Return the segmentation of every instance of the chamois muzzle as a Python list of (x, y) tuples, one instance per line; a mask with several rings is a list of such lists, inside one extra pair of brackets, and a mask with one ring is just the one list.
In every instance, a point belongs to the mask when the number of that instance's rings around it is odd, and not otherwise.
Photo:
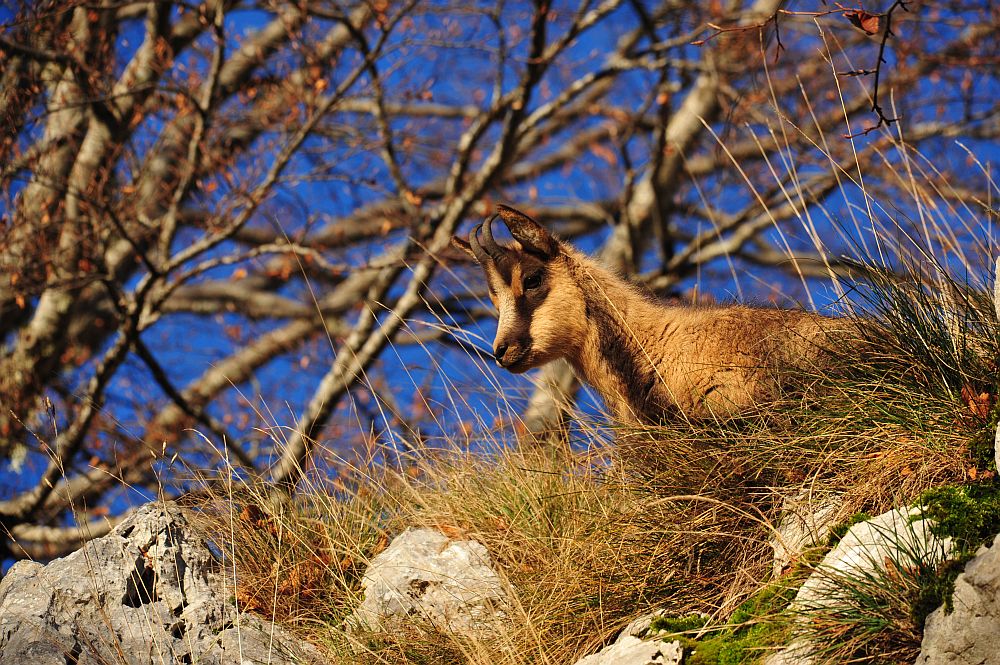
[(530, 344), (519, 340), (509, 344), (505, 342), (500, 342), (495, 346), (494, 353), (494, 359), (497, 364), (505, 369), (514, 373), (520, 373), (529, 369), (523, 363), (529, 351)]

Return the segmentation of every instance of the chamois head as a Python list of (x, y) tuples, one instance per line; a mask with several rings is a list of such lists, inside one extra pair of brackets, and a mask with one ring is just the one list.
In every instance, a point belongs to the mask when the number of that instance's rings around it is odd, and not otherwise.
[(503, 246), (495, 241), (492, 230), (495, 215), (473, 229), (467, 241), (457, 237), (452, 238), (453, 244), (473, 257), (486, 274), (490, 297), (499, 314), (498, 328), (493, 348), (496, 363), (514, 373), (520, 373), (559, 358), (572, 357), (582, 344), (585, 335), (586, 313), (580, 291), (572, 274), (570, 250), (530, 217), (510, 207), (497, 205), (498, 215), (503, 219), (515, 241), (514, 246)]

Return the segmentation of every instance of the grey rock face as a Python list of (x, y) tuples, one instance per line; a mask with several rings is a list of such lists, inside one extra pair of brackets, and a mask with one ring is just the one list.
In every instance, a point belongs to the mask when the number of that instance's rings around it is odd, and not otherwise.
[(77, 552), (43, 566), (32, 562), (17, 562), (0, 581), (0, 665), (50, 665), (114, 663), (196, 663), (213, 665), (263, 663), (321, 663), (316, 651), (277, 626), (251, 615), (241, 614), (227, 600), (210, 550), (192, 531), (181, 510), (174, 504), (152, 503), (141, 508), (106, 536), (92, 541)]
[(812, 656), (812, 648), (804, 639), (798, 638), (781, 650), (766, 657), (763, 662), (764, 665), (813, 665), (815, 660)]
[[(1000, 320), (1000, 257), (997, 257), (995, 265), (995, 272), (994, 291), (993, 296), (996, 315)], [(998, 427), (995, 436), (994, 459), (997, 470), (1000, 472), (1000, 427)]]
[(927, 619), (920, 654), (916, 662), (920, 665), (954, 664), (961, 665), (981, 665), (1000, 662), (1000, 536), (997, 536), (990, 548), (981, 548), (976, 557), (967, 564), (965, 570), (956, 579), (952, 613), (946, 614), (943, 607), (934, 611)]
[[(845, 601), (841, 580), (847, 577), (861, 577), (886, 570), (886, 560), (899, 562), (905, 565), (909, 560), (918, 559), (930, 563), (942, 561), (952, 553), (953, 547), (950, 539), (942, 540), (931, 534), (929, 520), (910, 521), (918, 510), (902, 508), (894, 510), (853, 526), (839, 543), (826, 556), (816, 570), (799, 589), (791, 605), (792, 611), (800, 613), (807, 619), (811, 613), (837, 610)], [(765, 659), (765, 665), (808, 665), (815, 661), (810, 655), (811, 647), (805, 639), (799, 638), (783, 650)]]
[(909, 558), (916, 558), (928, 562), (942, 561), (953, 551), (953, 546), (950, 539), (942, 540), (931, 534), (929, 520), (909, 521), (919, 512), (915, 509), (902, 508), (894, 510), (853, 526), (839, 543), (825, 557), (815, 573), (809, 577), (799, 590), (791, 605), (804, 609), (811, 609), (824, 606), (835, 607), (843, 598), (838, 579), (845, 576), (886, 570), (886, 560), (907, 562)]
[(774, 533), (768, 541), (774, 551), (773, 577), (777, 578), (808, 548), (824, 542), (833, 528), (840, 503), (840, 496), (820, 496), (810, 493), (804, 493), (793, 497), (786, 497), (783, 503), (781, 517)]
[(667, 615), (666, 610), (658, 609), (638, 617), (632, 621), (622, 630), (615, 643), (620, 642), (628, 637), (633, 637), (642, 639), (648, 635), (652, 626), (653, 621)]
[(666, 642), (659, 640), (644, 641), (631, 635), (625, 635), (613, 644), (606, 647), (596, 654), (587, 656), (579, 660), (575, 665), (679, 665), (683, 658), (683, 649), (679, 641)]
[(401, 624), (410, 625), (424, 621), (440, 631), (482, 639), (487, 639), (502, 634), (508, 627), (509, 600), (501, 579), (492, 567), (488, 552), (482, 544), (469, 540), (452, 540), (434, 529), (412, 528), (395, 538), (387, 549), (374, 558), (363, 579), (364, 599), (352, 618), (358, 626), (368, 630), (389, 630)]

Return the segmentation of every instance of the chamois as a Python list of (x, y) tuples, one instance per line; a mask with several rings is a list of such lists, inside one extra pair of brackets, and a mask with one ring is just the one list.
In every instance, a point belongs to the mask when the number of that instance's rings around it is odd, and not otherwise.
[(555, 237), (533, 219), (510, 207), (499, 205), (498, 212), (516, 242), (511, 246), (501, 246), (491, 232), (496, 214), (472, 231), (467, 241), (453, 236), (452, 243), (473, 257), (486, 273), (490, 297), (500, 316), (493, 348), (497, 364), (516, 374), (560, 358), (568, 360), (579, 377), (600, 392), (614, 418), (624, 423), (649, 423), (677, 417), (694, 419), (737, 412), (777, 396), (782, 370), (819, 356), (828, 318), (803, 311), (757, 308), (741, 305), (711, 306), (670, 305), (658, 300)]

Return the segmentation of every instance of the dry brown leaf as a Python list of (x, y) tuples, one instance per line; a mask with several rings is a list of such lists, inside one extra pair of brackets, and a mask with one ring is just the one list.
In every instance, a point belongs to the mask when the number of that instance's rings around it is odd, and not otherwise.
[(971, 414), (981, 420), (987, 420), (992, 404), (992, 399), (990, 394), (986, 392), (976, 393), (970, 385), (964, 385), (961, 392), (963, 400), (968, 407)]
[(593, 154), (612, 166), (617, 164), (617, 155), (609, 148), (602, 144), (593, 144), (590, 149)]
[(880, 23), (881, 15), (873, 14), (860, 9), (858, 10), (851, 10), (843, 12), (843, 16), (855, 26), (870, 35), (878, 34), (880, 30)]

